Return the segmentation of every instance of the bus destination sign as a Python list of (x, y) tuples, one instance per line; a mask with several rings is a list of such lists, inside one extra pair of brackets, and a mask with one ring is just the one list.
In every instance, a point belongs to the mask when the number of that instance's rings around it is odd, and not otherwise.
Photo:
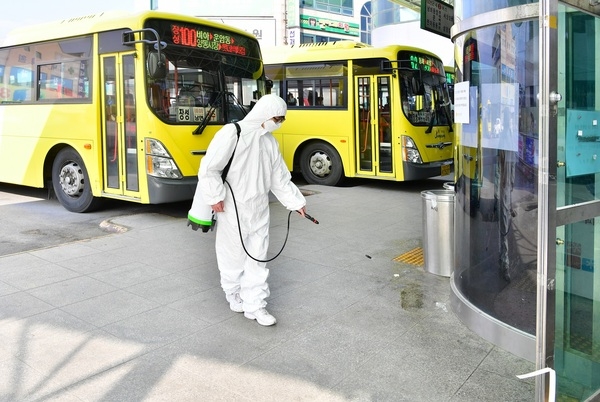
[(208, 27), (198, 27), (192, 28), (175, 24), (171, 25), (172, 40), (173, 44), (196, 48), (216, 51), (220, 52), (245, 56), (248, 52), (246, 47), (237, 43), (236, 37), (230, 33), (221, 33)]
[(410, 62), (410, 68), (415, 70), (419, 70), (429, 72), (440, 75), (445, 73), (440, 67), (439, 61), (424, 54), (420, 54), (410, 53), (408, 58)]

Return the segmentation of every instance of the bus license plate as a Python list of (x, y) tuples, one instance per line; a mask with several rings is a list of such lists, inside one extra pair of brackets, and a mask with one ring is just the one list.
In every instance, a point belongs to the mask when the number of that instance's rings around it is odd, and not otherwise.
[(441, 166), (441, 176), (443, 176), (447, 175), (451, 173), (451, 166), (449, 165), (445, 165)]

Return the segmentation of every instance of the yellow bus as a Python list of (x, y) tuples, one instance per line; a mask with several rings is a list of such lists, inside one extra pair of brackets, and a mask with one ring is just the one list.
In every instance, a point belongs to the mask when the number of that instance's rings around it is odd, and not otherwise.
[(301, 173), (307, 182), (326, 185), (338, 185), (347, 177), (373, 178), (400, 181), (417, 180), (451, 173), (453, 168), (453, 130), (450, 113), (450, 102), (443, 63), (436, 55), (422, 49), (404, 46), (373, 47), (352, 41), (340, 41), (263, 49), (266, 78), (273, 81), (273, 91), (288, 100), (288, 112), (285, 124), (275, 133), (289, 169)]
[(259, 96), (267, 91), (259, 45), (255, 37), (241, 30), (198, 18), (154, 11), (134, 13), (109, 12), (17, 29), (8, 35), (0, 45), (0, 182), (41, 188), (50, 186), (62, 205), (70, 211), (83, 212), (94, 210), (104, 197), (153, 204), (193, 199), (200, 160), (215, 132), (226, 123), (241, 119)]

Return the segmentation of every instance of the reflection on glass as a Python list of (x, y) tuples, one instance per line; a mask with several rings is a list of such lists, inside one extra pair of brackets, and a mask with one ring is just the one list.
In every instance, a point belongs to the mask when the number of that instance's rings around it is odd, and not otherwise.
[(532, 3), (538, 3), (538, 0), (498, 0), (470, 1), (464, 0), (462, 1), (458, 1), (454, 3), (454, 10), (455, 16), (462, 20), (487, 12), (498, 10), (509, 7), (522, 5)]
[(457, 124), (458, 136), (456, 163), (456, 183), (455, 236), (456, 260), (454, 280), (459, 291), (474, 305), (493, 317), (525, 332), (535, 334), (537, 238), (537, 150), (538, 134), (534, 116), (537, 116), (537, 91), (538, 45), (530, 38), (538, 32), (537, 20), (514, 24), (499, 25), (470, 32), (457, 41), (464, 58), (457, 65), (457, 82), (468, 83), (468, 123)]

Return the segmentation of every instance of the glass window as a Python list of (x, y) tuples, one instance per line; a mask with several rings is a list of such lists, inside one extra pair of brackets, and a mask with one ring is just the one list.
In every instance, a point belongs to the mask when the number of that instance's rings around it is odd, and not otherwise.
[(372, 21), (371, 16), (371, 2), (368, 2), (363, 5), (361, 11), (360, 28), (361, 42), (364, 43), (371, 44)]
[(339, 107), (346, 107), (347, 105), (345, 94), (343, 90), (345, 81), (338, 78), (330, 78), (326, 79), (313, 79), (289, 80), (286, 82), (287, 88), (287, 93), (288, 105), (292, 107), (316, 108)]
[(321, 63), (317, 64), (303, 64), (283, 66), (279, 65), (273, 65), (265, 67), (267, 78), (274, 80), (273, 92), (286, 99), (289, 108), (332, 108), (347, 107), (347, 100), (345, 90), (347, 79), (347, 67), (345, 63)]
[(331, 13), (352, 16), (354, 7), (353, 4), (353, 0), (302, 0), (301, 4), (303, 8), (310, 8)]
[(90, 99), (90, 90), (89, 79), (91, 75), (91, 62), (92, 38), (87, 36), (4, 49), (0, 51), (0, 60), (6, 60), (0, 75), (0, 102), (7, 103), (13, 103), (30, 102), (36, 100), (52, 99), (53, 102), (64, 100)]
[(72, 61), (70, 62), (55, 63), (38, 66), (38, 73), (39, 77), (38, 94), (39, 99), (84, 99), (89, 98), (89, 86), (88, 61)]

